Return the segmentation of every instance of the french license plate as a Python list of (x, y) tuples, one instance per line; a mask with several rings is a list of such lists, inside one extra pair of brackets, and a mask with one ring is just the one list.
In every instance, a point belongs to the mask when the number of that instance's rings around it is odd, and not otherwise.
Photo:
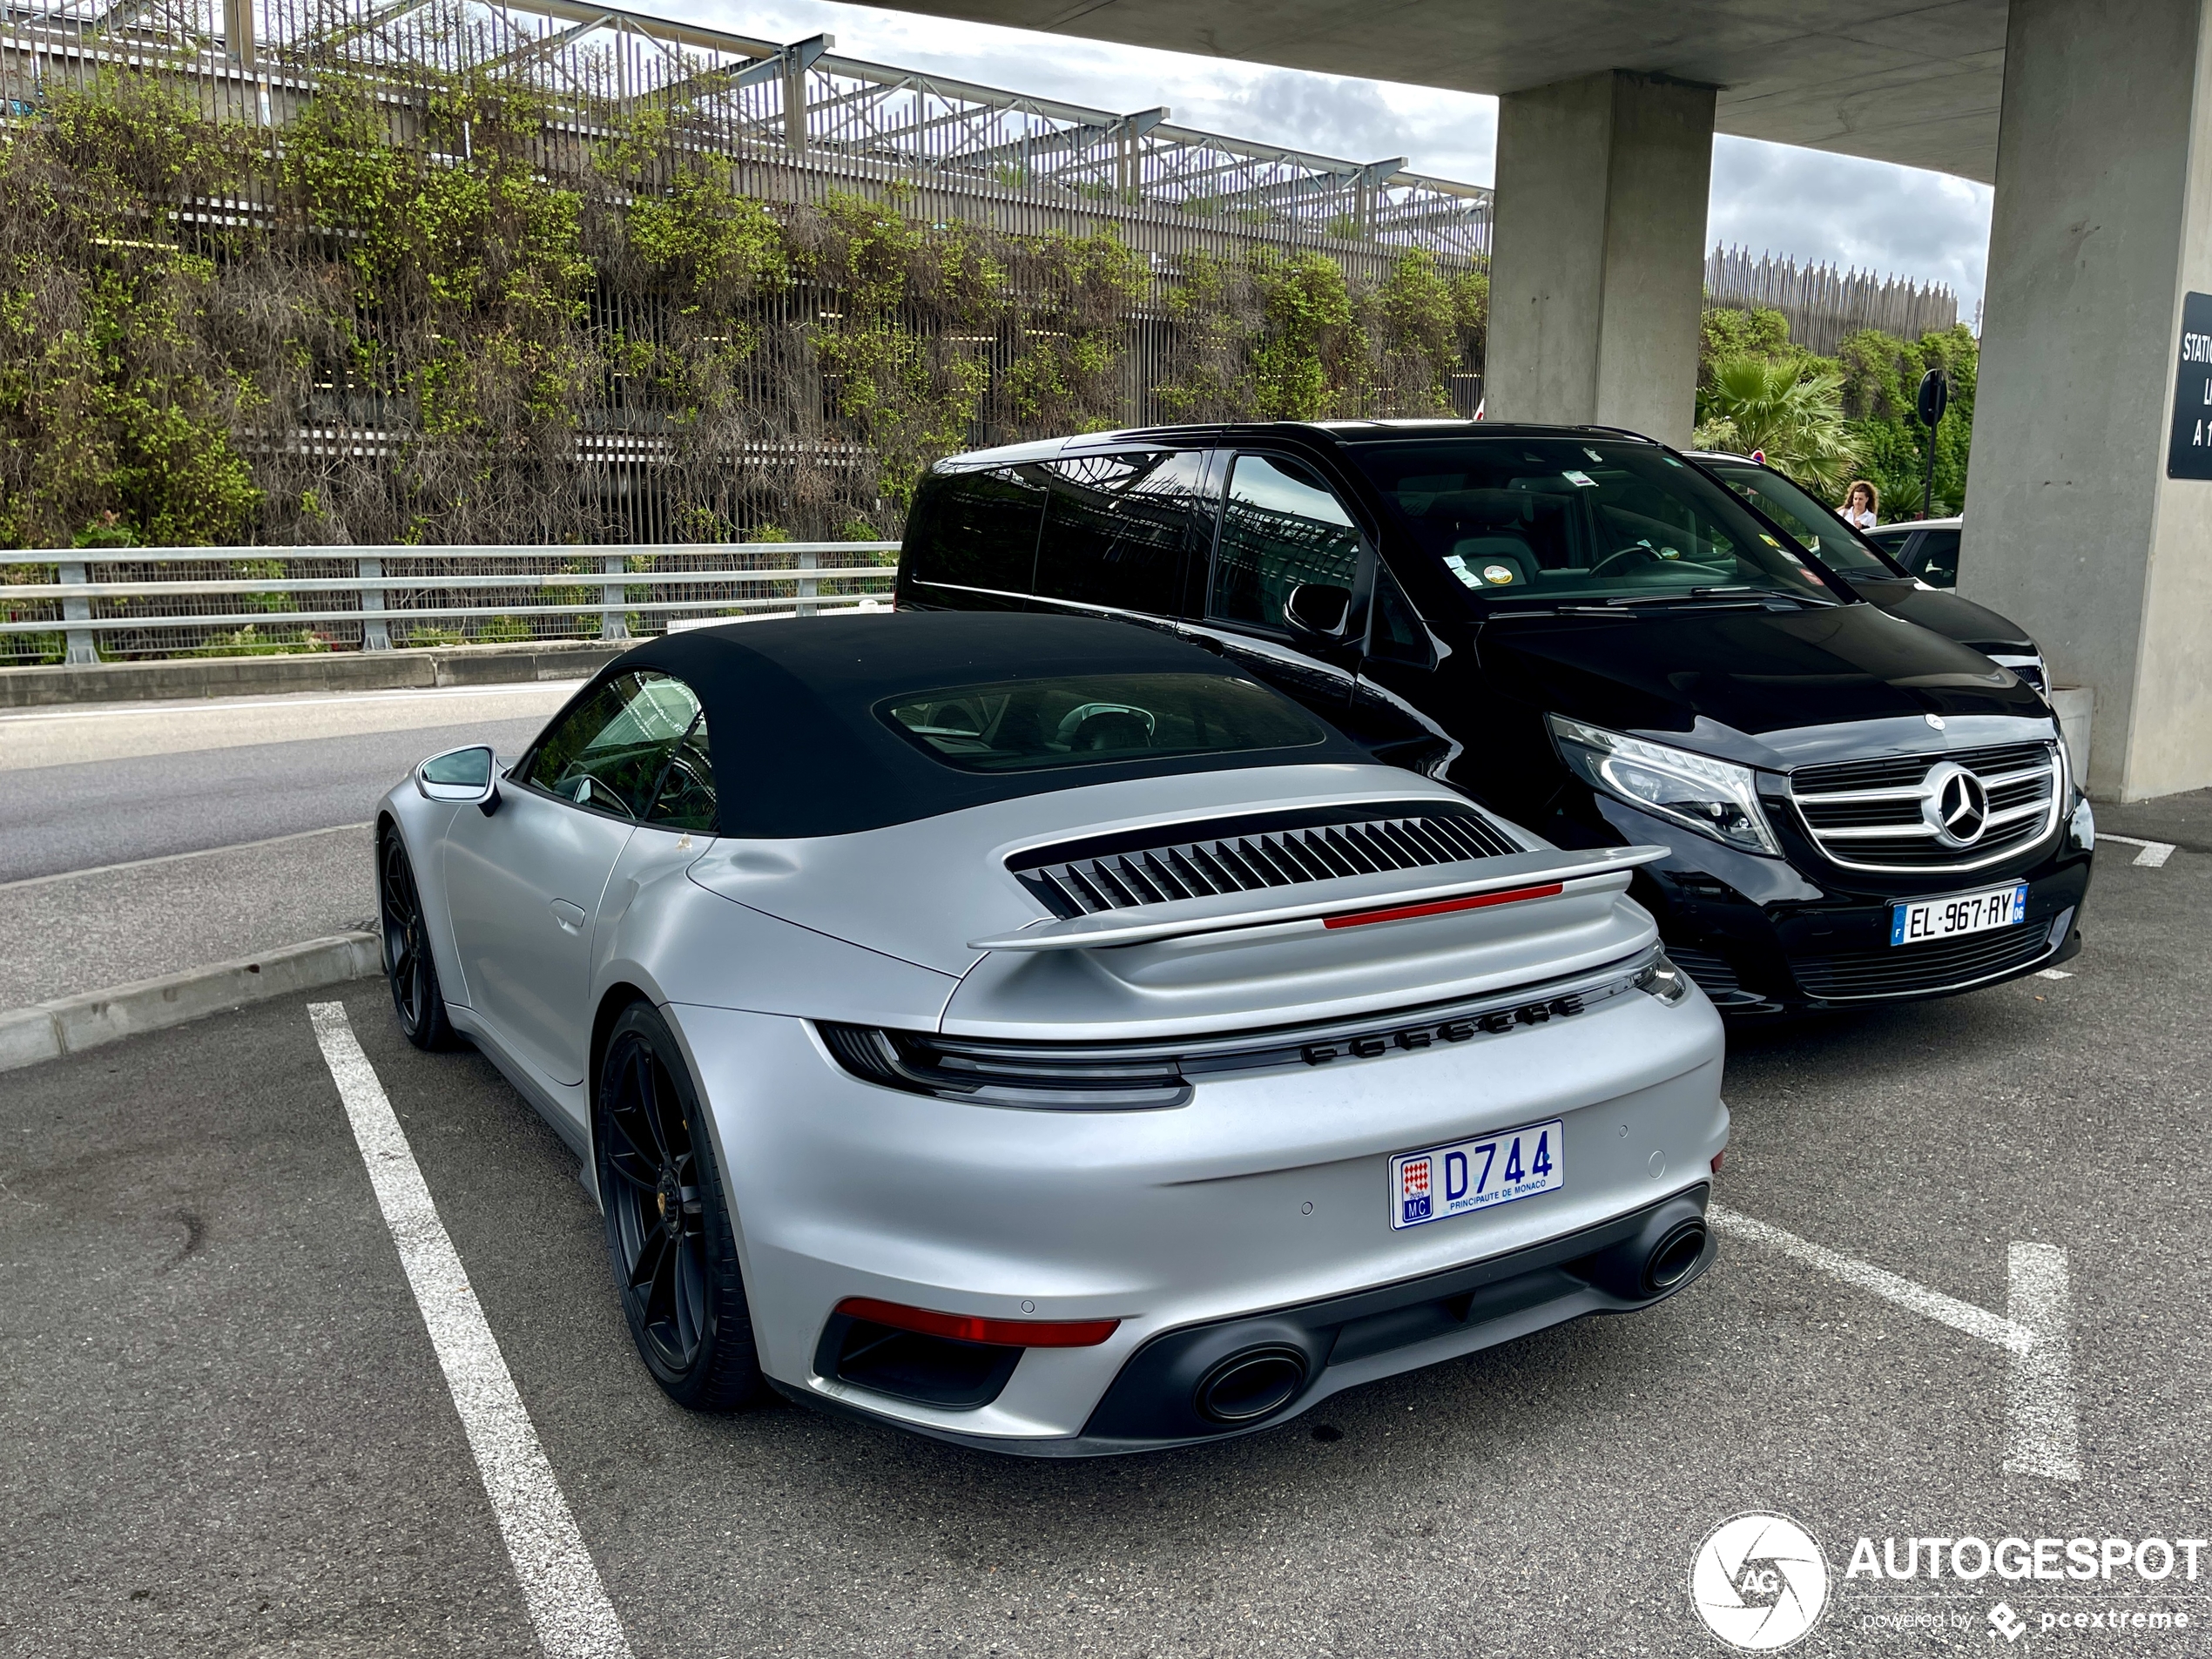
[(1391, 1158), (1392, 1227), (1403, 1229), (1529, 1197), (1564, 1185), (1562, 1121), (1553, 1121)]
[(2029, 885), (2023, 882), (1957, 896), (1892, 906), (1892, 946), (1906, 945), (2014, 926), (2026, 921)]

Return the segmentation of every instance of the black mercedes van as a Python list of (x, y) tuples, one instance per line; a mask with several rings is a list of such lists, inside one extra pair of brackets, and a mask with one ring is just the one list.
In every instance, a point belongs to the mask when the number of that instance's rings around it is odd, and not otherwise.
[(1482, 803), (1562, 846), (1663, 842), (1674, 854), (1638, 873), (1636, 894), (1658, 917), (1669, 951), (1726, 1012), (1758, 1014), (1950, 994), (2042, 969), (2076, 953), (2094, 833), (2050, 711), (2036, 691), (1987, 657), (1871, 604), (1752, 506), (1665, 446), (1618, 429), (1365, 421), (1128, 430), (973, 453), (937, 464), (916, 494), (897, 581), (899, 607), (1037, 610), (1120, 617), (1170, 629), (1294, 695), (1382, 758), (1447, 780)]

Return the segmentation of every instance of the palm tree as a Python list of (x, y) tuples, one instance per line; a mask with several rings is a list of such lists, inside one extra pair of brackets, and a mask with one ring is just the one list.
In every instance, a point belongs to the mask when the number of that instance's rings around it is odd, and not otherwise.
[(1840, 404), (1841, 372), (1832, 368), (1807, 368), (1802, 361), (1747, 354), (1723, 359), (1715, 364), (1710, 383), (1700, 390), (1696, 442), (1701, 447), (1763, 452), (1767, 462), (1811, 489), (1834, 495), (1851, 475), (1856, 459)]

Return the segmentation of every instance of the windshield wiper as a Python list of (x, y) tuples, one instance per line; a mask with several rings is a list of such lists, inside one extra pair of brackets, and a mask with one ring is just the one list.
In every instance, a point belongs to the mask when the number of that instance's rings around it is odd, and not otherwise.
[(1841, 602), (1823, 596), (1745, 584), (1698, 586), (1664, 593), (1608, 597), (1602, 602), (1608, 606), (1631, 607), (1682, 603), (1686, 600), (1738, 604), (1763, 604), (1770, 599), (1780, 599), (1807, 605), (1835, 604)]

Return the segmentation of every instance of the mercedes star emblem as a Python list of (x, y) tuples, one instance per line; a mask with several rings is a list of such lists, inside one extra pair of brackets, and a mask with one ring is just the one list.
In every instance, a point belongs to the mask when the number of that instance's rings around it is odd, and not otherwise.
[(1932, 770), (1925, 783), (1924, 815), (1943, 842), (1959, 848), (1975, 844), (1982, 835), (1988, 815), (1988, 799), (1986, 788), (1977, 775), (1948, 761)]

